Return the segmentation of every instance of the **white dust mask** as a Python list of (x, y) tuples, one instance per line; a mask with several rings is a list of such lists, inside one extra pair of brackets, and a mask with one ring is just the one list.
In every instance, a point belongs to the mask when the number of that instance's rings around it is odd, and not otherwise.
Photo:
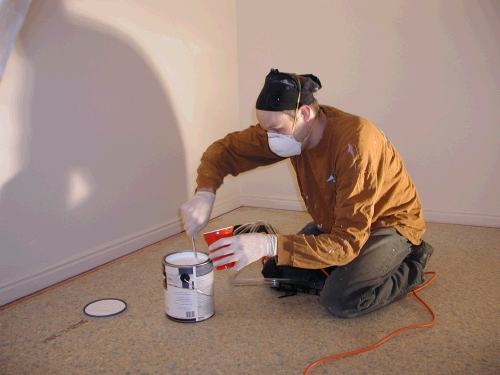
[(292, 135), (285, 135), (276, 133), (272, 133), (268, 132), (268, 143), (271, 151), (280, 156), (285, 158), (293, 156), (297, 156), (301, 154), (301, 142), (296, 141)]

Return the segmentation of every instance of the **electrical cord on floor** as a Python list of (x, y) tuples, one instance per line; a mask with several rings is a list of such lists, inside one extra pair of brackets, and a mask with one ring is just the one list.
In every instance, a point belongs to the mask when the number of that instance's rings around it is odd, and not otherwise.
[(317, 365), (334, 359), (340, 358), (362, 353), (373, 349), (377, 347), (391, 338), (396, 335), (404, 331), (412, 329), (423, 328), (428, 327), (434, 324), (436, 320), (436, 316), (434, 312), (430, 306), (417, 295), (418, 290), (419, 291), (428, 285), (434, 280), (437, 275), (437, 272), (423, 272), (427, 275), (432, 275), (432, 277), (419, 287), (409, 292), (408, 294), (413, 294), (427, 309), (430, 313), (432, 317), (431, 321), (427, 323), (416, 325), (408, 326), (398, 329), (379, 341), (369, 346), (349, 352), (345, 352), (322, 358), (313, 362), (307, 367), (303, 373), (303, 375), (307, 375), (312, 368)]
[[(339, 353), (334, 355), (322, 358), (313, 362), (307, 367), (303, 373), (303, 375), (307, 375), (312, 368), (317, 365), (325, 362), (340, 358), (362, 353), (374, 349), (391, 338), (400, 333), (408, 330), (428, 327), (434, 324), (436, 320), (436, 317), (434, 312), (430, 306), (418, 296), (417, 292), (423, 289), (433, 281), (438, 274), (435, 272), (424, 272), (425, 275), (433, 275), (425, 283), (408, 293), (408, 294), (412, 294), (425, 306), (432, 316), (432, 320), (430, 322), (422, 324), (403, 327), (394, 331), (387, 336), (371, 345), (363, 348), (348, 352)], [(246, 232), (254, 232), (261, 231), (269, 233), (279, 233), (279, 231), (268, 223), (264, 221), (260, 221), (255, 223), (248, 223), (241, 226), (236, 234)], [(261, 260), (263, 266), (270, 257), (263, 257)], [(323, 269), (320, 270), (328, 277), (330, 275)]]

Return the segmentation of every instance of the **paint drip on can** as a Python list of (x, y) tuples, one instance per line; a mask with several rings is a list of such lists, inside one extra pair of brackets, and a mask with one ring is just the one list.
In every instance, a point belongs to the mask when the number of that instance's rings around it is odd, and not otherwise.
[(169, 319), (180, 322), (197, 322), (205, 320), (214, 315), (214, 286), (213, 265), (207, 254), (198, 251), (196, 258), (193, 252), (190, 250), (175, 253), (168, 255), (163, 258), (164, 293), (166, 314)]

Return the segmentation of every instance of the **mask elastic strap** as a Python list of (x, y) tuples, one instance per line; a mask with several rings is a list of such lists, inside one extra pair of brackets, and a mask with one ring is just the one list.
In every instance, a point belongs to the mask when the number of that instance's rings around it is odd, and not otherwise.
[(301, 85), (299, 77), (297, 75), (293, 74), (292, 76), (295, 78), (298, 84), (298, 96), (296, 106), (292, 128), (292, 138), (293, 136), (294, 130), (297, 118), (298, 110), (300, 104), (301, 94)]
[[(301, 91), (301, 85), (300, 80), (298, 76), (294, 74), (291, 74), (296, 80), (298, 84), (299, 91), (298, 93), (298, 97), (296, 105), (296, 111), (295, 109), (294, 119), (292, 127), (292, 136), (295, 140), (293, 133), (294, 135), (294, 130), (296, 123), (299, 105), (300, 105)], [(314, 122), (306, 136), (300, 143), (301, 143), (305, 142), (311, 133), (314, 127), (315, 126), (320, 115), (320, 111), (318, 111), (315, 119)]]
[[(316, 115), (316, 117), (308, 133), (305, 138), (301, 141), (301, 143), (305, 142), (311, 133), (318, 120), (320, 116), (320, 111), (318, 111)], [(293, 133), (292, 134), (293, 136)]]

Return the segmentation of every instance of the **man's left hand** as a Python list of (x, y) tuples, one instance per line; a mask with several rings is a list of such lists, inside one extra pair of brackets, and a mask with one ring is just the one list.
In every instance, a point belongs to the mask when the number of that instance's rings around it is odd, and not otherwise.
[(218, 260), (213, 263), (213, 267), (221, 266), (228, 263), (236, 262), (235, 266), (227, 270), (236, 272), (251, 263), (261, 259), (263, 257), (271, 257), (277, 255), (277, 237), (273, 234), (247, 233), (220, 239), (212, 244), (209, 248), (209, 252), (222, 246), (227, 246), (209, 254), (210, 259), (212, 259), (230, 254), (231, 255)]

